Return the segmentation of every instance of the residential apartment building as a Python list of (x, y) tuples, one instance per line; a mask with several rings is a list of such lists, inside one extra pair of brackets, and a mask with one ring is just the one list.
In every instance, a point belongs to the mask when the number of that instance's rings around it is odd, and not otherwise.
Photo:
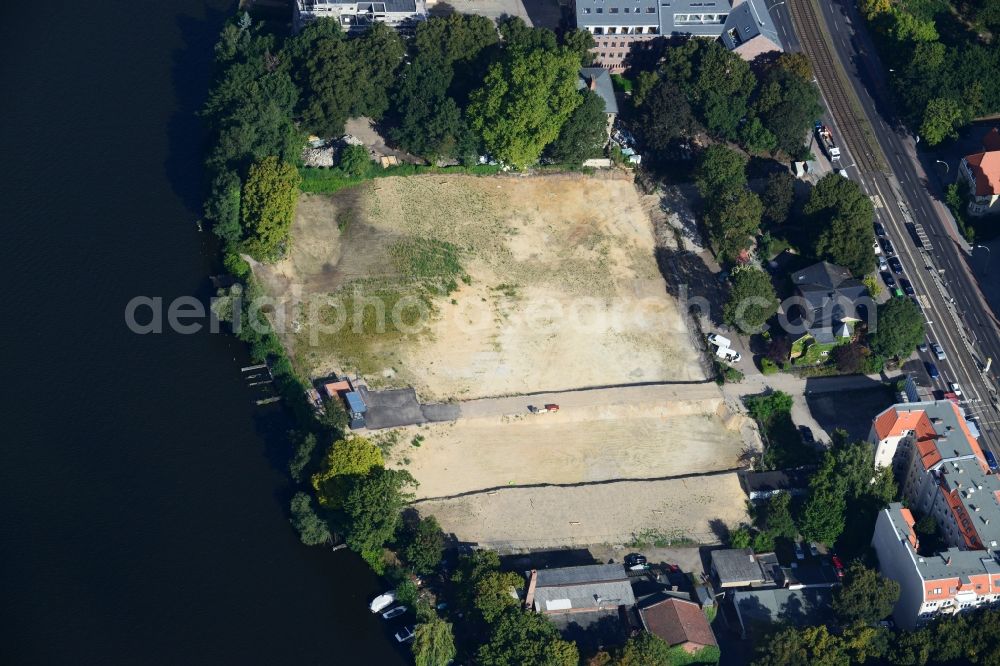
[(376, 2), (349, 2), (341, 0), (293, 0), (293, 27), (297, 33), (306, 23), (319, 18), (331, 18), (337, 20), (345, 32), (362, 32), (376, 22), (384, 23), (398, 30), (405, 31), (414, 29), (416, 24), (427, 19), (426, 0), (384, 0)]
[(959, 172), (969, 185), (970, 199), (968, 206), (969, 213), (976, 216), (1000, 212), (1000, 132), (994, 127), (982, 140), (983, 152), (965, 156), (960, 163)]
[[(879, 414), (873, 422), (870, 440), (875, 444), (875, 467), (891, 466), (909, 508), (895, 503), (879, 514), (872, 543), (878, 554), (882, 573), (901, 584), (901, 596), (894, 613), (897, 623), (908, 630), (939, 612), (953, 612), (997, 601), (1000, 597), (1000, 567), (996, 555), (1000, 538), (1000, 479), (990, 472), (980, 447), (966, 421), (964, 413), (956, 403), (945, 400), (898, 404)], [(934, 516), (941, 536), (949, 546), (945, 552), (921, 557), (912, 514)]]
[(575, 14), (577, 27), (593, 34), (596, 44), (593, 50), (598, 65), (614, 72), (625, 69), (625, 59), (632, 49), (661, 36), (700, 36), (714, 39), (724, 35), (723, 42), (747, 60), (751, 60), (761, 53), (781, 49), (777, 32), (762, 0), (576, 0)]

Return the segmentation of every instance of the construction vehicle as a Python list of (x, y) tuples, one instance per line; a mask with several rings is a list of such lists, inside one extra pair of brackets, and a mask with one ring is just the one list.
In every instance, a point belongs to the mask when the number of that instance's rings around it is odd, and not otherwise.
[(816, 133), (826, 153), (830, 160), (838, 160), (841, 154), (839, 149), (834, 142), (831, 130), (826, 126), (816, 121), (815, 127)]

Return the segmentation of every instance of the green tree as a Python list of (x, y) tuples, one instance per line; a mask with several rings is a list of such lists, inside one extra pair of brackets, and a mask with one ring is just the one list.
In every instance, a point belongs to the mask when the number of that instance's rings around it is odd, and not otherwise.
[(771, 225), (781, 225), (787, 220), (794, 198), (794, 190), (795, 178), (788, 172), (783, 170), (769, 175), (762, 195), (763, 213), (763, 219)]
[(845, 624), (856, 622), (873, 624), (890, 615), (900, 595), (900, 586), (898, 582), (884, 577), (874, 570), (866, 567), (859, 562), (854, 562), (847, 569), (842, 585), (834, 592), (833, 609), (840, 621)]
[(457, 104), (447, 93), (452, 80), (452, 64), (419, 57), (402, 71), (395, 97), (398, 119), (396, 127), (392, 129), (392, 136), (405, 150), (432, 160), (457, 156), (462, 148), (467, 132)]
[(305, 492), (298, 492), (292, 498), (290, 508), (291, 516), (290, 521), (299, 535), (302, 542), (307, 545), (315, 545), (329, 543), (332, 537), (327, 523), (314, 512), (310, 498)]
[(419, 520), (408, 533), (405, 538), (402, 554), (407, 564), (417, 573), (426, 574), (433, 572), (441, 561), (445, 545), (445, 536), (436, 519), (432, 515)]
[(882, 287), (875, 275), (866, 275), (861, 279), (872, 298), (877, 298), (882, 292)]
[(562, 127), (582, 100), (575, 89), (579, 66), (576, 54), (564, 49), (556, 51), (544, 50), (525, 51), (516, 49), (490, 67), (482, 87), (471, 94), (468, 112), (471, 126), (482, 136), (486, 149), (493, 155), (504, 162), (519, 167), (524, 167), (537, 161), (544, 147), (557, 138)]
[(400, 522), (400, 511), (414, 497), (407, 489), (416, 486), (416, 481), (407, 471), (374, 467), (371, 472), (356, 482), (344, 501), (343, 506), (350, 525), (346, 542), (350, 548), (361, 555), (378, 574), (383, 571), (382, 550), (384, 544), (392, 538)]
[(390, 105), (389, 92), (395, 82), (398, 70), (405, 54), (405, 45), (397, 31), (383, 22), (375, 21), (363, 35), (353, 41), (356, 57), (362, 68), (360, 73), (364, 78), (353, 82), (356, 87), (354, 101), (351, 110), (352, 115), (366, 116), (376, 120), (380, 120)]
[(739, 142), (749, 153), (757, 155), (771, 154), (778, 148), (778, 141), (774, 134), (763, 124), (759, 118), (754, 117), (747, 120), (739, 129)]
[(924, 666), (928, 662), (933, 645), (933, 637), (930, 630), (925, 628), (914, 632), (901, 632), (894, 637), (889, 652), (889, 662), (901, 666)]
[(769, 498), (766, 507), (765, 523), (767, 531), (777, 536), (792, 539), (797, 535), (797, 529), (791, 513), (791, 495), (786, 492), (782, 492)]
[(600, 156), (607, 139), (607, 115), (605, 111), (603, 99), (593, 91), (583, 89), (580, 93), (582, 100), (562, 127), (557, 138), (547, 149), (548, 154), (555, 160), (562, 163), (579, 164), (587, 159)]
[(500, 562), (498, 554), (494, 551), (480, 550), (460, 557), (451, 579), (456, 608), (465, 615), (469, 615), (475, 611), (476, 588), (478, 583), (486, 574), (499, 570)]
[(782, 53), (775, 63), (775, 67), (804, 81), (811, 82), (814, 77), (814, 73), (810, 62), (807, 56), (802, 53)]
[(565, 31), (562, 37), (562, 44), (569, 50), (577, 54), (580, 60), (581, 66), (586, 67), (590, 66), (593, 62), (594, 58), (594, 54), (591, 50), (596, 46), (596, 42), (592, 34), (588, 30), (575, 29)]
[(508, 572), (491, 571), (486, 573), (475, 582), (475, 606), (483, 619), (488, 624), (492, 624), (508, 609), (520, 607), (520, 600), (514, 592), (523, 586), (523, 578), (516, 573)]
[(873, 352), (885, 357), (908, 357), (925, 336), (923, 317), (918, 307), (908, 299), (893, 298), (877, 308), (877, 318), (869, 334), (868, 340)]
[(244, 245), (246, 252), (260, 261), (274, 260), (283, 253), (293, 219), (297, 200), (300, 179), (297, 170), (291, 165), (281, 161), (276, 157), (267, 157), (250, 167), (241, 200), (241, 210), (242, 224), (246, 234)]
[(846, 374), (852, 374), (860, 372), (867, 350), (864, 346), (856, 342), (848, 342), (837, 346), (830, 352), (830, 356), (839, 371)]
[[(269, 156), (276, 156), (286, 161), (297, 158), (303, 144), (303, 136), (295, 127), (291, 116), (300, 96), (290, 76), (288, 59), (278, 56), (273, 35), (267, 34), (247, 16), (243, 14), (225, 25), (215, 49), (217, 74), (201, 113), (210, 136), (207, 162), (209, 169), (217, 175), (224, 171), (242, 173), (251, 163)], [(213, 195), (232, 196), (232, 182), (218, 189), (213, 187)], [(219, 211), (219, 202), (210, 202), (206, 207), (206, 216)], [(209, 216), (215, 224), (220, 221)]]
[(893, 20), (888, 32), (895, 39), (900, 42), (932, 42), (937, 41), (939, 36), (933, 19), (920, 18), (900, 6), (896, 5), (890, 9), (889, 14)]
[(333, 443), (322, 462), (320, 469), (311, 479), (321, 505), (330, 508), (339, 508), (342, 502), (355, 482), (366, 475), (374, 468), (382, 467), (384, 462), (381, 450), (369, 439), (352, 434)]
[(963, 125), (968, 121), (964, 117), (963, 107), (953, 99), (940, 97), (935, 97), (929, 101), (925, 109), (922, 123), (919, 131), (922, 138), (930, 145), (936, 145), (948, 138), (954, 139), (958, 137), (957, 128)]
[(474, 59), (485, 49), (497, 43), (499, 39), (496, 28), (492, 20), (484, 16), (453, 13), (446, 16), (433, 16), (416, 27), (415, 42), (417, 53), (434, 61), (450, 65), (456, 62)]
[(719, 257), (726, 261), (733, 262), (738, 261), (742, 253), (752, 247), (754, 238), (759, 231), (762, 212), (762, 204), (756, 193), (743, 189), (720, 195), (707, 210), (704, 221), (713, 247)]
[(347, 174), (354, 177), (359, 177), (363, 176), (372, 168), (373, 164), (366, 148), (360, 145), (348, 145), (342, 148), (339, 158), (338, 167)]
[(747, 157), (741, 153), (728, 148), (721, 144), (713, 144), (706, 149), (700, 159), (695, 172), (695, 181), (701, 196), (707, 199), (721, 197), (727, 194), (740, 191), (745, 188), (747, 183), (746, 170)]
[(506, 610), (493, 627), (488, 641), (478, 649), (478, 663), (485, 666), (578, 666), (579, 656), (575, 643), (562, 640), (553, 624), (543, 615), (528, 611), (522, 611), (516, 608)]
[(869, 661), (881, 660), (889, 650), (889, 633), (885, 628), (869, 625), (858, 621), (844, 629), (841, 639), (852, 664), (860, 664)]
[(428, 621), (416, 626), (412, 649), (416, 666), (446, 666), (453, 660), (457, 653), (451, 624), (436, 616)]
[(649, 92), (641, 94), (637, 89), (635, 100), (642, 99), (642, 103), (636, 102), (639, 114), (638, 130), (646, 146), (659, 153), (665, 153), (679, 140), (692, 136), (697, 130), (698, 124), (694, 117), (691, 107), (685, 96), (675, 84), (666, 80), (657, 80), (653, 77), (640, 75), (638, 88), (643, 88), (644, 84), (655, 82)]
[(874, 209), (871, 202), (858, 184), (835, 173), (831, 173), (821, 179), (813, 190), (804, 208), (804, 212), (817, 236), (815, 251), (817, 257), (848, 268), (855, 275), (863, 275), (874, 270), (876, 263), (871, 247)]
[(627, 640), (616, 662), (616, 666), (672, 666), (676, 663), (670, 647), (665, 641), (655, 634), (643, 631)]
[(317, 443), (315, 435), (307, 432), (304, 436), (300, 434), (295, 437), (295, 450), (289, 464), (289, 471), (293, 480), (297, 482), (301, 482), (303, 472), (308, 465), (312, 458), (312, 455)]
[(813, 123), (822, 111), (817, 87), (810, 81), (777, 66), (771, 70), (762, 86), (757, 100), (754, 105), (754, 112), (759, 116), (764, 127), (774, 135), (777, 146), (789, 154), (796, 155), (802, 148), (804, 139)]
[(546, 28), (535, 28), (527, 25), (519, 16), (510, 16), (499, 19), (498, 28), (506, 48), (510, 51), (520, 51), (525, 52), (541, 50), (554, 52), (557, 48), (557, 40), (554, 32)]
[(789, 627), (780, 630), (767, 640), (757, 642), (756, 657), (752, 666), (848, 666), (850, 660), (843, 643), (837, 636), (830, 634), (825, 626)]
[(742, 549), (750, 547), (752, 539), (752, 531), (748, 525), (743, 524), (734, 530), (731, 530), (729, 534), (729, 546), (733, 549)]
[(834, 456), (828, 451), (824, 456), (820, 467), (813, 476), (810, 482), (809, 497), (804, 506), (800, 527), (802, 535), (808, 540), (832, 545), (844, 530), (845, 522), (846, 501), (838, 479)]
[(790, 395), (781, 391), (775, 391), (766, 395), (752, 396), (745, 398), (744, 402), (751, 417), (761, 424), (766, 426), (779, 416), (790, 413), (793, 401)]
[(723, 317), (727, 324), (736, 326), (746, 333), (758, 331), (768, 319), (777, 312), (778, 300), (769, 276), (763, 271), (754, 267), (744, 266), (736, 268), (731, 275), (732, 287), (723, 311)]

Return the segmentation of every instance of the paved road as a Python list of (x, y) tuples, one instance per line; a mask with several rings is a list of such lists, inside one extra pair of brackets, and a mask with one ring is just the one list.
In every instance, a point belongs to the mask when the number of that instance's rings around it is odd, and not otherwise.
[[(923, 360), (937, 363), (943, 374), (933, 387), (946, 391), (946, 382), (955, 381), (962, 385), (965, 395), (964, 407), (979, 418), (983, 436), (980, 440), (996, 453), (1000, 451), (1000, 433), (995, 429), (999, 414), (990, 402), (996, 386), (996, 375), (984, 377), (979, 368), (988, 356), (1000, 360), (1000, 338), (994, 318), (965, 260), (965, 244), (959, 237), (942, 203), (931, 196), (926, 186), (928, 179), (915, 151), (916, 141), (884, 118), (894, 115), (887, 101), (884, 71), (862, 21), (853, 4), (840, 0), (819, 3), (835, 49), (886, 157), (890, 173), (858, 173), (849, 156), (842, 160), (853, 178), (860, 181), (870, 196), (876, 197), (876, 215), (889, 231), (908, 278), (917, 292), (926, 319), (929, 338), (943, 344), (948, 360), (938, 361), (925, 355)], [(905, 227), (910, 219), (923, 225), (933, 248), (929, 251), (918, 250)], [(860, 149), (847, 144), (848, 152)]]
[[(671, 402), (723, 399), (719, 388), (712, 380), (707, 382), (633, 385), (578, 390), (496, 398), (487, 398), (460, 402), (460, 418), (479, 418), (529, 414), (528, 405), (540, 406), (550, 403), (559, 404), (561, 410), (574, 410), (619, 405), (639, 407), (643, 405), (659, 404)], [(539, 414), (536, 418), (549, 418), (548, 414)]]

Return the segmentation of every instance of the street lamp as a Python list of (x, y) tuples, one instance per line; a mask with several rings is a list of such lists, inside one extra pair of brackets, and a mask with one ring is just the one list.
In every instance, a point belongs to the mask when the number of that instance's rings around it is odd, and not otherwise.
[(784, 5), (785, 3), (786, 5), (785, 0), (781, 0), (781, 1), (774, 4), (767, 8), (768, 13), (769, 12), (779, 5)]
[(946, 169), (946, 173), (950, 173), (950, 168), (947, 162), (944, 161), (937, 158), (934, 162), (939, 163), (944, 165)]

